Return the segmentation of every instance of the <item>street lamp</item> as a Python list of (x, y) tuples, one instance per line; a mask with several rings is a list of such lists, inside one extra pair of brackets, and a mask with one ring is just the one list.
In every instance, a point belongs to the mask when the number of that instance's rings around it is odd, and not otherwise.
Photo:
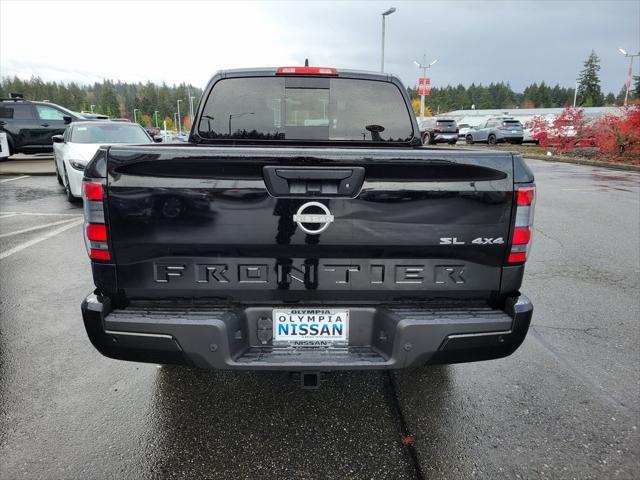
[(95, 105), (91, 104), (93, 105), (90, 105), (90, 112), (93, 113), (94, 113), (94, 109)]
[(154, 111), (155, 120), (156, 128), (160, 128), (158, 126), (158, 115), (159, 111)]
[(391, 7), (380, 15), (382, 15), (382, 26), (381, 49), (381, 67), (380, 71), (384, 73), (384, 59), (385, 37), (385, 18), (396, 11), (396, 8)]
[(624, 103), (624, 107), (627, 107), (628, 103), (628, 97), (631, 83), (632, 79), (632, 73), (633, 63), (634, 57), (640, 57), (640, 51), (636, 54), (631, 54), (627, 53), (623, 48), (618, 48), (619, 52), (625, 56), (630, 58), (630, 62), (628, 72), (628, 78), (626, 84), (626, 89)]
[(180, 110), (180, 102), (184, 101), (180, 99), (178, 99), (177, 102), (177, 111), (179, 123), (178, 128), (179, 126), (179, 134), (182, 133), (181, 127), (181, 123)]
[(134, 112), (133, 110), (134, 116), (134, 123), (137, 123), (137, 119), (136, 112), (140, 111), (140, 109), (134, 108)]
[(252, 112), (245, 112), (241, 113), (229, 114), (228, 124), (229, 136), (231, 135), (231, 122), (232, 118), (240, 117), (246, 115), (253, 115), (256, 113)]
[[(417, 67), (422, 69), (423, 73), (422, 78), (426, 78), (426, 70), (435, 64), (439, 60), (437, 59), (433, 60), (431, 63), (427, 64), (426, 61), (426, 53), (423, 57), (423, 64), (415, 60), (413, 62)], [(424, 89), (427, 87), (424, 84), (421, 95), (420, 116), (420, 122), (424, 121), (425, 101), (425, 96)]]
[(195, 96), (189, 96), (190, 104), (190, 112), (191, 124), (193, 124), (194, 114), (193, 101), (195, 98)]
[(178, 114), (174, 112), (173, 116), (174, 120), (174, 129), (175, 129), (178, 122), (177, 121), (177, 116)]

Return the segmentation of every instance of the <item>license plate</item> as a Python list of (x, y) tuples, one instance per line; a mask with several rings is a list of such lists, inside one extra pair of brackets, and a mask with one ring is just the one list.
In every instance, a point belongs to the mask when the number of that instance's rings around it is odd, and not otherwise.
[(300, 308), (298, 309), (274, 309), (272, 313), (273, 323), (273, 342), (275, 346), (311, 346), (315, 347), (330, 346), (348, 346), (349, 309), (310, 309)]

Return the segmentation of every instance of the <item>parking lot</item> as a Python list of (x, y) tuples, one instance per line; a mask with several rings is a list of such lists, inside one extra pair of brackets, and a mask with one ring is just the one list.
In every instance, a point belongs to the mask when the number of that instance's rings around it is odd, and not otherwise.
[(210, 371), (121, 362), (102, 357), (88, 342), (80, 314), (80, 302), (92, 289), (90, 266), (81, 235), (82, 206), (68, 204), (53, 176), (0, 176), (0, 478), (423, 478), (638, 478), (640, 474), (640, 351), (637, 344), (640, 339), (640, 174), (581, 166), (530, 160), (539, 187), (533, 253), (527, 267), (523, 289), (536, 307), (526, 343), (513, 355), (502, 360), (395, 372), (335, 373), (326, 376), (321, 390), (302, 390), (288, 374)]

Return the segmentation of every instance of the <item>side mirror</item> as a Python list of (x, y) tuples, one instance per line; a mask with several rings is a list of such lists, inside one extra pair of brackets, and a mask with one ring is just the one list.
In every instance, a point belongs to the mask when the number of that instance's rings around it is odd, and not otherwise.
[(160, 136), (155, 136), (153, 139), (155, 143), (161, 143), (163, 142), (163, 138)]
[(68, 124), (72, 122), (73, 121), (72, 117), (68, 115), (64, 115), (63, 118), (65, 124)]
[(63, 135), (53, 135), (52, 138), (53, 143), (64, 143), (64, 139)]

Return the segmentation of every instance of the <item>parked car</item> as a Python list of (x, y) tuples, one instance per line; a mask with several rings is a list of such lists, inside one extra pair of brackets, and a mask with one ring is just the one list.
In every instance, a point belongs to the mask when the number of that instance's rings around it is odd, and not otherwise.
[(83, 112), (78, 113), (78, 115), (88, 120), (109, 120), (109, 116), (107, 115), (89, 112), (81, 111)]
[(462, 123), (458, 124), (458, 139), (463, 140), (465, 139), (466, 135), (470, 129), (471, 128), (470, 124), (465, 123)]
[(153, 143), (152, 139), (140, 125), (132, 123), (116, 123), (108, 121), (85, 121), (83, 122), (75, 122), (61, 135), (53, 136), (54, 165), (58, 181), (64, 188), (67, 198), (71, 203), (76, 201), (82, 196), (82, 180), (87, 163), (91, 160), (101, 145), (126, 144), (146, 144)]
[(26, 100), (20, 97), (0, 99), (0, 131), (6, 132), (9, 151), (10, 156), (16, 153), (39, 153), (52, 151), (52, 136), (63, 134), (68, 125), (73, 122), (86, 120), (78, 114), (58, 105), (49, 102), (33, 101)]
[(483, 126), (470, 128), (465, 137), (466, 143), (471, 144), (485, 142), (489, 144), (494, 144), (506, 142), (520, 145), (523, 141), (523, 127), (521, 122), (510, 117), (498, 117), (488, 119)]
[[(122, 360), (185, 364), (199, 367), (299, 371), (303, 387), (319, 387), (319, 372), (350, 369), (390, 369), (501, 358), (513, 353), (526, 337), (534, 306), (520, 291), (533, 224), (535, 179), (521, 156), (503, 150), (489, 156), (473, 149), (432, 151), (423, 148), (407, 91), (397, 77), (382, 73), (290, 66), (217, 72), (207, 86), (189, 138), (196, 149), (177, 144), (101, 147), (84, 171), (85, 239), (95, 286), (81, 305), (84, 324), (92, 344), (104, 355)], [(274, 115), (273, 104), (282, 106), (282, 116)]]
[(153, 127), (148, 127), (144, 130), (153, 138), (154, 138), (160, 134), (160, 129)]
[(423, 144), (428, 145), (438, 143), (443, 143), (456, 144), (458, 137), (458, 127), (455, 120), (435, 117), (431, 117), (424, 120), (420, 125), (420, 131)]
[(189, 134), (190, 133), (186, 132), (183, 131), (174, 136), (174, 140), (180, 142), (188, 142)]
[(529, 128), (523, 127), (523, 143), (534, 143), (538, 145), (539, 141), (533, 137), (533, 131)]

